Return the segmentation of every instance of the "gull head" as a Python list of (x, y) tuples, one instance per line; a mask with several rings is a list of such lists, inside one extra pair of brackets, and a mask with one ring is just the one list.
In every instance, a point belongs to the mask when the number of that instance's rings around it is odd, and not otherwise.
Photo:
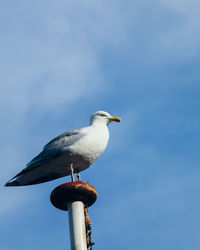
[(97, 123), (102, 123), (107, 125), (111, 122), (113, 121), (117, 122), (121, 122), (121, 119), (120, 118), (111, 116), (110, 114), (104, 111), (98, 111), (94, 113), (91, 117), (90, 123), (92, 124)]

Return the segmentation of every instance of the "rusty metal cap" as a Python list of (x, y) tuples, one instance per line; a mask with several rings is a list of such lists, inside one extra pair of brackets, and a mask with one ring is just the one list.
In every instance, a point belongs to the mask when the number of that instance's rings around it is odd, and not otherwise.
[(97, 192), (95, 188), (91, 185), (86, 182), (78, 181), (74, 182), (65, 183), (55, 188), (52, 192), (50, 198), (51, 202), (56, 208), (67, 211), (68, 209), (68, 203), (70, 202), (77, 201), (81, 201), (88, 207), (90, 206), (96, 201), (97, 197)]

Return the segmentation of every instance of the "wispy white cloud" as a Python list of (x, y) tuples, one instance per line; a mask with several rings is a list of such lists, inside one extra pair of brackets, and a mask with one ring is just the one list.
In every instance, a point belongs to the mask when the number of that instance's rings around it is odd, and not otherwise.
[[(25, 167), (24, 144), (23, 146), (24, 130), (28, 132), (27, 116), (31, 116), (30, 111), (34, 109), (37, 114), (33, 119), (38, 119), (46, 112), (59, 113), (68, 108), (81, 97), (88, 98), (93, 94), (105, 90), (105, 83), (103, 75), (96, 51), (86, 33), (82, 24), (74, 22), (73, 16), (60, 17), (58, 13), (54, 15), (51, 11), (44, 15), (44, 11), (48, 5), (38, 14), (38, 18), (31, 19), (30, 14), (32, 10), (27, 11), (23, 6), (18, 6), (12, 14), (12, 22), (7, 24), (7, 29), (2, 30), (2, 38), (0, 42), (1, 54), (0, 62), (1, 70), (1, 95), (0, 104), (2, 122), (1, 129), (2, 134), (1, 139), (2, 154), (1, 161), (2, 168), (1, 173), (1, 185), (4, 185), (7, 180), (17, 173), (12, 170), (19, 171)], [(2, 217), (13, 208), (12, 202), (18, 190), (12, 191), (2, 187), (1, 194), (5, 199), (1, 207), (0, 213)], [(20, 198), (14, 201), (15, 208), (16, 210), (25, 203), (29, 199), (26, 191), (20, 193)], [(30, 117), (28, 123), (32, 122)], [(28, 194), (31, 196), (31, 189)]]
[[(106, 47), (117, 50), (120, 45), (125, 45), (129, 39), (133, 44), (137, 44), (138, 36), (141, 38), (138, 28), (145, 17), (145, 3), (131, 3), (127, 1), (127, 7), (117, 2), (113, 1), (109, 3), (101, 2), (94, 2), (86, 1), (84, 4), (80, 2), (72, 4), (61, 1), (64, 4), (65, 12), (50, 2), (49, 8), (42, 6), (36, 16), (37, 20), (29, 16), (32, 7), (36, 9), (36, 6), (27, 6), (27, 11), (21, 6), (11, 14), (16, 19), (14, 23), (8, 23), (8, 28), (3, 30), (1, 43), (2, 53), (0, 64), (2, 68), (1, 80), (2, 84), (1, 91), (2, 95), (1, 102), (1, 106), (6, 105), (8, 110), (19, 118), (25, 114), (30, 107), (37, 106), (40, 111), (47, 109), (54, 110), (64, 105), (69, 105), (75, 101), (80, 97), (100, 90), (105, 85), (105, 81), (101, 66), (100, 54)], [(147, 56), (151, 50), (155, 55), (154, 61), (157, 56), (156, 49), (158, 49), (160, 56), (163, 54), (167, 55), (180, 52), (183, 57), (194, 56), (198, 50), (199, 32), (199, 17), (197, 9), (199, 4), (195, 1), (182, 3), (178, 1), (163, 1), (161, 2), (152, 1), (148, 4), (149, 10), (149, 16), (154, 14), (154, 9), (156, 9), (156, 13), (169, 13), (180, 17), (162, 30), (151, 23), (150, 29), (152, 28), (153, 34), (144, 49), (148, 49)], [(73, 12), (75, 7), (80, 18), (77, 22)], [(54, 7), (56, 12), (52, 13), (50, 7)], [(131, 8), (132, 15), (125, 15), (129, 14)], [(45, 15), (42, 13), (45, 9)]]
[[(108, 1), (95, 2), (86, 0), (71, 3), (66, 1), (48, 2), (35, 1), (34, 3), (23, 1), (15, 8), (7, 3), (8, 7), (1, 8), (3, 22), (7, 22), (2, 31), (0, 44), (1, 54), (0, 60), (1, 74), (1, 94), (0, 105), (2, 122), (1, 127), (2, 134), (1, 181), (2, 186), (13, 174), (14, 169), (23, 169), (26, 149), (23, 143), (25, 133), (29, 140), (37, 135), (30, 133), (29, 128), (32, 112), (38, 114), (33, 117), (38, 120), (47, 113), (56, 113), (63, 112), (63, 117), (78, 102), (81, 97), (90, 98), (92, 94), (105, 93), (108, 89), (105, 69), (117, 73), (112, 56), (115, 55), (126, 67), (116, 69), (126, 74), (127, 67), (137, 68), (138, 64), (142, 65), (141, 74), (164, 65), (195, 58), (199, 50), (199, 26), (198, 3), (193, 0), (189, 2), (169, 1), (132, 2)], [(98, 219), (110, 212), (114, 222), (122, 210), (121, 205), (128, 199), (131, 203), (123, 207), (126, 214), (132, 213), (131, 209), (136, 209), (138, 220), (132, 218), (131, 222), (136, 224), (141, 216), (140, 209), (151, 202), (158, 202), (163, 197), (167, 197), (175, 192), (178, 197), (180, 189), (184, 189), (196, 179), (190, 176), (187, 184), (187, 177), (180, 176), (177, 185), (167, 174), (178, 172), (183, 165), (186, 170), (189, 166), (182, 163), (187, 159), (178, 155), (171, 157), (164, 152), (160, 145), (156, 145), (152, 138), (150, 144), (142, 140), (149, 134), (162, 138), (167, 135), (166, 131), (170, 131), (170, 127), (166, 126), (171, 115), (165, 114), (167, 103), (165, 88), (174, 87), (174, 80), (164, 87), (159, 81), (153, 81), (147, 77), (147, 82), (138, 85), (133, 76), (129, 76), (133, 83), (130, 87), (125, 81), (117, 82), (120, 86), (115, 86), (116, 91), (121, 97), (121, 90), (126, 89), (131, 101), (121, 108), (123, 123), (118, 126), (113, 126), (111, 133), (112, 137), (107, 152), (115, 154), (111, 163), (120, 168), (113, 173), (111, 181), (109, 177), (103, 181), (95, 177), (98, 184), (110, 189), (115, 186), (116, 181), (123, 179), (125, 189), (121, 189), (122, 199), (119, 201), (118, 192), (110, 198), (107, 189), (103, 197), (98, 200), (107, 199), (109, 203), (96, 213)], [(29, 202), (34, 194), (31, 189), (21, 190), (7, 189), (2, 187), (0, 192), (5, 202), (1, 204), (0, 213), (1, 217), (11, 213), (14, 204), (16, 211)], [(127, 180), (135, 185), (134, 197), (126, 194)], [(102, 178), (113, 172), (107, 168), (108, 162), (102, 164)], [(175, 114), (172, 129), (179, 130), (181, 122), (184, 123), (184, 116), (179, 116), (179, 125), (174, 128)], [(125, 221), (120, 220), (121, 227), (130, 226), (130, 221), (127, 217)], [(116, 222), (114, 234), (121, 235), (121, 230)], [(133, 96), (134, 91), (142, 93), (136, 101)], [(162, 134), (157, 132), (155, 126), (164, 128)], [(159, 167), (162, 162), (166, 162), (163, 169)], [(106, 226), (99, 222), (100, 230)], [(173, 166), (176, 170), (174, 172), (167, 166)], [(152, 175), (146, 186), (144, 182)], [(124, 96), (120, 102), (127, 102)], [(108, 160), (108, 154), (101, 158)], [(107, 62), (112, 66), (106, 68)], [(110, 100), (109, 105), (114, 105)], [(158, 92), (162, 88), (164, 92)], [(117, 208), (113, 213), (113, 207)]]

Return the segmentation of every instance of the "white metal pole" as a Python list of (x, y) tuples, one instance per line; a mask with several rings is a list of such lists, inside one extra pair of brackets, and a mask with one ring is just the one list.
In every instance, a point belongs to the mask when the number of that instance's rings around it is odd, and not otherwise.
[(71, 250), (87, 250), (86, 236), (85, 223), (84, 208), (84, 204), (80, 201), (76, 201), (74, 202), (69, 202), (68, 205), (68, 212), (69, 224), (70, 236)]

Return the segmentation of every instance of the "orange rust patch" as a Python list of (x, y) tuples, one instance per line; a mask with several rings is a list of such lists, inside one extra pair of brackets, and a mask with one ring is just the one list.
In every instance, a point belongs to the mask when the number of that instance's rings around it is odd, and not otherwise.
[(80, 188), (78, 187), (82, 186), (82, 184), (78, 184), (74, 186), (76, 187), (74, 188)]
[(87, 186), (87, 189), (90, 191), (94, 192), (96, 195), (97, 197), (97, 191), (93, 188), (89, 186)]
[[(95, 193), (96, 197), (98, 195), (96, 189), (90, 186), (86, 185), (84, 185), (84, 189), (85, 188), (89, 191), (90, 191), (94, 193)], [(83, 186), (82, 184), (78, 184), (76, 185), (75, 186), (76, 190), (77, 189), (82, 186)]]

